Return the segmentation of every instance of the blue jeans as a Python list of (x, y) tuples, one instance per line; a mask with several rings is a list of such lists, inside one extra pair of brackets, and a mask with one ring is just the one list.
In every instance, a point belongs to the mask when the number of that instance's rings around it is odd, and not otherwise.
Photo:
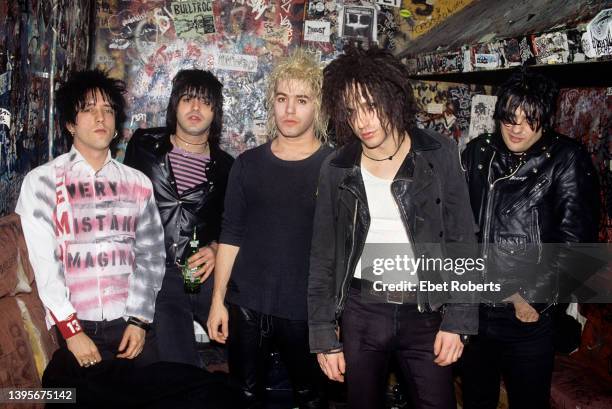
[(204, 367), (198, 355), (193, 323), (194, 320), (198, 322), (205, 328), (211, 304), (213, 281), (212, 275), (202, 284), (200, 292), (196, 294), (186, 294), (183, 287), (183, 279), (179, 267), (175, 265), (167, 265), (162, 287), (156, 300), (155, 315), (153, 324), (156, 332), (159, 357), (161, 361), (184, 363)]
[(505, 307), (495, 307), (481, 306), (480, 313), (479, 334), (471, 340), (464, 350), (462, 361), (462, 377), (464, 409), (495, 409), (498, 403), (501, 377), (503, 376), (508, 395), (510, 409), (549, 409), (550, 391), (554, 357), (552, 317), (547, 314), (542, 314), (536, 323), (523, 323), (516, 318), (513, 306), (510, 304)]

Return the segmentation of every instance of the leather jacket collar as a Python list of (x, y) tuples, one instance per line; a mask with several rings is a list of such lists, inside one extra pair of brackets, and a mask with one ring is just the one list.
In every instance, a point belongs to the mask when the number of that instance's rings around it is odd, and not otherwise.
[[(331, 162), (332, 166), (347, 168), (360, 165), (362, 149), (361, 143), (357, 138), (355, 140), (346, 145)], [(420, 129), (416, 128), (412, 128), (409, 133), (409, 137), (411, 140), (411, 148), (409, 153), (435, 149), (439, 149), (441, 146), (439, 142), (429, 137)]]
[[(554, 132), (543, 131), (542, 137), (526, 151), (523, 154), (527, 156), (534, 156), (542, 153), (548, 151), (555, 138)], [(504, 142), (500, 131), (488, 136), (487, 140), (492, 148), (499, 154), (506, 155), (515, 154), (507, 148)]]
[[(406, 182), (410, 182), (417, 181), (416, 185), (412, 187), (413, 193), (420, 190), (431, 182), (431, 169), (423, 170), (423, 175), (419, 174), (420, 177), (415, 178), (415, 172), (416, 156), (419, 156), (421, 152), (426, 151), (440, 149), (441, 147), (440, 143), (434, 139), (428, 136), (421, 130), (417, 128), (413, 128), (410, 133), (411, 143), (411, 148), (394, 179), (394, 191), (399, 196), (403, 195), (408, 189), (407, 183), (395, 183), (399, 180)], [(342, 168), (350, 168), (341, 182), (340, 187), (350, 190), (359, 200), (362, 204), (367, 204), (365, 193), (365, 187), (360, 172), (360, 164), (361, 160), (362, 146), (359, 140), (355, 140), (341, 149), (329, 165)]]

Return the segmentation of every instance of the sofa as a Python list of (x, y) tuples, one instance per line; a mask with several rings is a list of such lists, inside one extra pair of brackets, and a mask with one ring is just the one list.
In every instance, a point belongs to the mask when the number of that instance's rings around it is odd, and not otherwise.
[[(39, 298), (34, 280), (34, 274), (28, 260), (27, 248), (23, 237), (19, 217), (14, 214), (0, 218), (0, 381), (0, 388), (40, 388), (43, 372), (53, 353), (59, 347), (54, 332), (46, 329), (44, 308)], [(0, 407), (20, 409), (43, 408), (44, 404), (26, 403), (2, 403)]]

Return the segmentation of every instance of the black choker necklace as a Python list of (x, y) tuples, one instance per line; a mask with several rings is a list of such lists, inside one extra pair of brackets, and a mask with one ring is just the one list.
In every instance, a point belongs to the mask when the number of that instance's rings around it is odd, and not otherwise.
[(402, 143), (399, 143), (397, 147), (395, 152), (391, 155), (385, 158), (379, 159), (374, 158), (369, 156), (365, 153), (365, 150), (362, 150), (362, 154), (367, 158), (374, 161), (381, 162), (387, 160), (392, 160), (394, 156), (398, 153), (401, 147)]

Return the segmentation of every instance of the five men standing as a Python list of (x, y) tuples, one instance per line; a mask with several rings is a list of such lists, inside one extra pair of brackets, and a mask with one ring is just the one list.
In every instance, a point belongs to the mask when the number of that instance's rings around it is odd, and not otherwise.
[[(109, 148), (124, 113), (123, 84), (96, 70), (77, 73), (57, 92), (60, 123), (74, 139), (71, 151), (33, 170), (25, 177), (17, 206), (49, 326), (56, 325), (67, 349), (84, 368), (114, 357), (150, 362), (157, 360), (153, 342), (145, 342), (146, 331), (154, 320), (160, 360), (199, 365), (192, 320), (206, 322), (210, 339), (228, 344), (230, 374), (239, 384), (246, 407), (262, 407), (268, 356), (275, 345), (286, 365), (299, 408), (326, 408), (318, 365), (331, 380), (347, 381), (349, 408), (375, 408), (383, 402), (384, 380), (390, 358), (396, 356), (418, 408), (455, 408), (450, 365), (463, 356), (464, 408), (496, 408), (501, 374), (505, 377), (511, 408), (548, 408), (553, 358), (551, 306), (559, 300), (559, 286), (570, 265), (562, 244), (597, 242), (598, 188), (593, 163), (579, 144), (551, 130), (557, 88), (546, 77), (523, 72), (515, 74), (500, 88), (495, 113), (499, 132), (474, 139), (462, 154), (466, 186), (456, 146), (447, 138), (414, 127), (416, 104), (405, 67), (388, 52), (372, 47), (368, 50), (350, 48), (322, 72), (316, 61), (299, 49), (273, 69), (267, 94), (269, 142), (240, 155), (236, 160), (219, 148), (223, 107), (222, 84), (210, 71), (182, 70), (174, 77), (165, 128), (136, 130), (125, 153), (125, 166), (110, 158)], [(376, 290), (362, 265), (365, 247), (384, 243), (402, 247), (407, 257), (452, 258), (454, 243), (475, 243), (474, 218), (479, 228), (480, 255), (486, 262), (481, 281), (499, 283), (500, 292), (485, 292), (479, 308), (475, 298), (458, 300), (442, 292)], [(445, 283), (463, 273), (420, 269), (407, 278), (418, 288), (421, 281)], [(203, 284), (199, 294), (185, 294), (180, 264), (188, 265)], [(340, 148), (334, 152), (326, 143), (326, 113), (330, 115)], [(195, 237), (203, 244), (192, 257), (188, 246)], [(465, 335), (477, 335), (464, 351)]]

